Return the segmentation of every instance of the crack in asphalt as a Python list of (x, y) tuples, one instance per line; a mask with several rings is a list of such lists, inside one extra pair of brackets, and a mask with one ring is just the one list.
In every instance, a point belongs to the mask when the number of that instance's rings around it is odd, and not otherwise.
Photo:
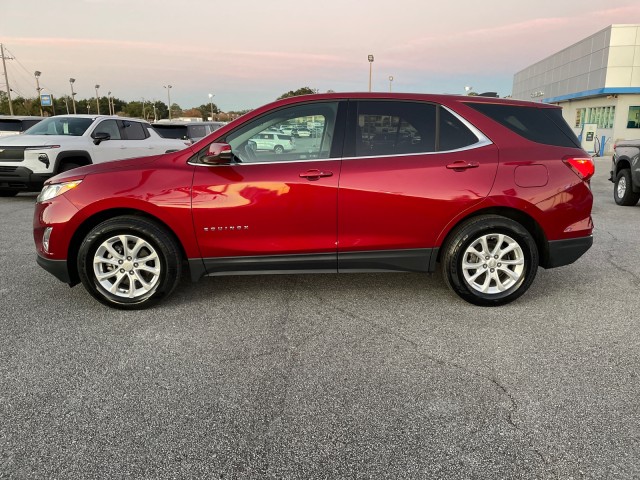
[[(292, 288), (286, 292), (284, 314), (281, 320), (275, 325), (279, 327), (279, 338), (284, 340), (283, 345), (258, 353), (238, 356), (221, 359), (224, 363), (252, 360), (277, 354), (283, 354), (288, 359), (280, 377), (284, 382), (279, 395), (275, 395), (276, 400), (273, 404), (271, 415), (266, 415), (265, 421), (259, 433), (255, 433), (252, 437), (255, 442), (252, 452), (266, 463), (259, 467), (260, 472), (266, 474), (269, 469), (269, 449), (265, 438), (274, 423), (284, 416), (284, 412), (295, 361), (299, 356), (299, 349), (312, 339), (323, 334), (325, 329), (305, 336), (297, 342), (290, 342), (285, 334), (286, 326), (290, 323), (292, 316), (292, 304), (295, 290), (299, 287), (299, 276), (296, 276)], [(507, 387), (496, 378), (473, 370), (463, 365), (440, 358), (423, 351), (418, 343), (374, 321), (371, 321), (335, 304), (329, 299), (324, 298), (315, 291), (309, 289), (305, 289), (323, 305), (356, 321), (372, 326), (381, 333), (399, 340), (409, 345), (421, 356), (438, 365), (456, 369), (480, 379), (489, 382), (500, 395), (507, 399), (509, 407), (499, 407), (505, 412), (504, 419), (509, 426), (520, 435), (545, 468), (550, 468), (557, 477), (557, 472), (545, 455), (528, 436), (526, 430), (517, 423), (514, 417), (519, 408), (517, 400)], [(257, 445), (258, 439), (263, 439), (261, 445)], [(239, 464), (232, 467), (237, 468)]]
[(448, 361), (425, 352), (421, 348), (419, 344), (410, 339), (379, 324), (374, 321), (370, 321), (356, 314), (334, 304), (329, 299), (325, 299), (314, 293), (320, 300), (335, 310), (349, 317), (354, 320), (365, 323), (372, 326), (382, 333), (406, 343), (410, 345), (419, 354), (434, 363), (442, 366), (454, 368), (476, 377), (490, 382), (494, 387), (499, 392), (508, 399), (510, 406), (506, 410), (505, 419), (508, 424), (524, 438), (531, 451), (533, 451), (545, 467), (554, 469), (554, 472), (557, 478), (557, 473), (549, 461), (542, 452), (526, 434), (525, 430), (519, 426), (514, 419), (514, 415), (518, 408), (518, 404), (515, 398), (504, 385), (496, 379), (454, 362)]
[(299, 276), (294, 276), (293, 286), (285, 292), (283, 314), (281, 318), (274, 326), (277, 330), (277, 337), (273, 335), (272, 342), (282, 345), (259, 353), (238, 356), (222, 359), (221, 362), (231, 362), (251, 360), (276, 354), (281, 354), (286, 364), (278, 370), (277, 374), (264, 379), (258, 391), (265, 397), (273, 399), (270, 408), (264, 412), (263, 421), (258, 423), (252, 435), (247, 450), (247, 455), (254, 455), (258, 463), (253, 465), (251, 461), (246, 458), (240, 464), (236, 462), (231, 467), (233, 471), (255, 468), (256, 473), (267, 475), (270, 469), (270, 462), (271, 446), (268, 440), (269, 434), (276, 423), (284, 417), (285, 411), (295, 365), (300, 356), (299, 350), (312, 339), (324, 333), (324, 329), (305, 336), (298, 341), (292, 342), (286, 333), (287, 326), (293, 318), (295, 293), (299, 283)]
[[(629, 269), (625, 266), (622, 266), (615, 262), (616, 257), (612, 251), (614, 249), (607, 249), (605, 253), (607, 262), (617, 270), (620, 270), (626, 273), (633, 278), (629, 281), (636, 287), (640, 287), (640, 275), (636, 272)], [(620, 243), (619, 239), (612, 233), (608, 231), (601, 231), (600, 229), (594, 228), (594, 230), (604, 234), (609, 235), (614, 243)]]

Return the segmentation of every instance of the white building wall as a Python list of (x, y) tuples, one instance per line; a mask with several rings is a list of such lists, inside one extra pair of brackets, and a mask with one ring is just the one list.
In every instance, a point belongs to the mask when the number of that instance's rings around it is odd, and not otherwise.
[(538, 100), (542, 98), (553, 98), (560, 97), (574, 93), (605, 88), (606, 82), (606, 75), (609, 59), (609, 46), (612, 28), (609, 27), (517, 73), (514, 77), (512, 97), (523, 100)]
[(640, 25), (612, 25), (609, 52), (610, 50), (607, 66), (607, 74), (605, 87), (610, 88), (640, 86)]
[(615, 107), (614, 123), (609, 128), (599, 127), (597, 136), (606, 138), (605, 154), (610, 154), (614, 141), (621, 139), (640, 138), (640, 128), (628, 128), (630, 106), (640, 106), (640, 23), (628, 25), (612, 25), (536, 63), (514, 75), (514, 81), (512, 97), (520, 100), (541, 101), (558, 104), (563, 107), (563, 116), (578, 135), (582, 131), (582, 125), (576, 126), (576, 115), (579, 109), (605, 109)]
[(613, 128), (603, 128), (599, 127), (596, 133), (599, 139), (605, 138), (605, 146), (602, 152), (606, 155), (613, 154), (613, 144), (617, 141), (623, 139), (640, 139), (640, 129), (636, 128), (628, 128), (629, 107), (640, 107), (640, 94), (631, 94), (627, 95), (614, 95), (597, 97), (584, 99), (571, 100), (555, 103), (563, 108), (563, 117), (578, 136), (582, 130), (582, 126), (577, 123), (579, 109), (615, 107), (615, 114)]

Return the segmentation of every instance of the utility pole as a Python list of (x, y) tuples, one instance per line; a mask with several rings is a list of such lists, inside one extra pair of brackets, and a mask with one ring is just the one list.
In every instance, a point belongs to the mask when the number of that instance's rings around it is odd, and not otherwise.
[(39, 84), (39, 78), (41, 74), (41, 72), (39, 71), (35, 71), (34, 75), (36, 80), (37, 88), (36, 88), (38, 95), (38, 99), (40, 106), (40, 116), (43, 116), (43, 111), (42, 102), (41, 91), (42, 89)]
[(98, 85), (97, 83), (95, 86), (96, 96), (96, 98), (97, 114), (100, 115), (99, 96), (99, 94), (98, 90), (100, 87), (99, 83)]
[(172, 87), (172, 85), (168, 85), (166, 86), (162, 86), (166, 89), (167, 89), (169, 108), (168, 109), (169, 120), (171, 120), (172, 119), (171, 106), (170, 91)]
[(9, 105), (10, 115), (13, 116), (13, 112), (11, 96), (11, 90), (9, 84), (6, 65), (5, 59), (14, 59), (11, 57), (5, 57), (3, 44), (0, 43), (0, 56), (2, 59), (3, 66), (6, 86), (8, 98)]
[(76, 110), (76, 106), (75, 97), (76, 93), (74, 92), (73, 85), (75, 81), (75, 79), (74, 78), (70, 78), (69, 81), (71, 89), (71, 96), (73, 104), (73, 111), (74, 115), (77, 114)]

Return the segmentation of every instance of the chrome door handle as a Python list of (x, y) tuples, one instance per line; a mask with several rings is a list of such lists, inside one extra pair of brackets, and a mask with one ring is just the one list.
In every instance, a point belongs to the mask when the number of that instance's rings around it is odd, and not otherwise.
[(316, 180), (321, 177), (330, 177), (334, 174), (331, 172), (327, 172), (314, 169), (313, 170), (309, 170), (306, 172), (298, 174), (300, 178), (306, 178), (310, 180)]
[(476, 162), (457, 161), (455, 162), (450, 164), (446, 166), (447, 169), (451, 169), (457, 171), (461, 171), (472, 168), (478, 168), (480, 163)]

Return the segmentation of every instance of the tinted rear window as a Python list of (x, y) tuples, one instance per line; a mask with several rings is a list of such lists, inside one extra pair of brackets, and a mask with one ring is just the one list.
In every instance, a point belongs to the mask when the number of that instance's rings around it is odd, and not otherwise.
[(22, 123), (22, 121), (16, 120), (0, 120), (0, 131), (11, 132), (19, 132), (23, 130)]
[(566, 147), (580, 147), (579, 141), (564, 119), (559, 108), (543, 108), (483, 103), (467, 103), (467, 105), (475, 109), (513, 131), (526, 139), (539, 143), (550, 145)]
[(187, 139), (187, 126), (175, 126), (177, 125), (169, 126), (170, 125), (163, 126), (157, 125), (153, 125), (153, 127), (161, 136), (165, 138), (178, 139)]
[(201, 138), (205, 136), (209, 133), (209, 131), (206, 126), (202, 125), (190, 125), (192, 126), (188, 126), (188, 133), (190, 138)]

